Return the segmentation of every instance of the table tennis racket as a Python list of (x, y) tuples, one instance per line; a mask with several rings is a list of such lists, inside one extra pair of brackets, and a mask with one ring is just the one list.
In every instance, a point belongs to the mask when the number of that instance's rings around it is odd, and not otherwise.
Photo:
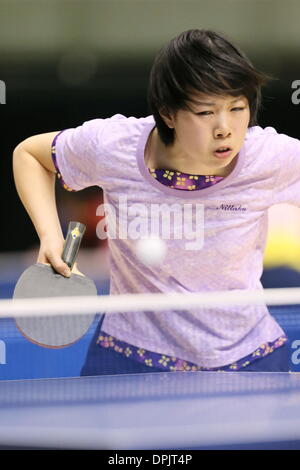
[[(36, 263), (25, 270), (20, 277), (15, 287), (13, 297), (17, 299), (26, 298), (81, 296), (97, 295), (97, 289), (94, 282), (86, 276), (73, 273), (68, 278), (56, 272), (50, 264)], [(78, 340), (86, 333), (94, 319), (94, 314), (69, 316), (63, 315), (62, 311), (60, 316), (49, 316), (25, 318), (15, 318), (16, 324), (20, 332), (30, 341), (41, 346), (51, 348), (59, 348), (69, 346)], [(63, 261), (69, 266), (71, 270), (75, 262), (86, 226), (78, 222), (70, 222), (69, 224), (62, 255)]]

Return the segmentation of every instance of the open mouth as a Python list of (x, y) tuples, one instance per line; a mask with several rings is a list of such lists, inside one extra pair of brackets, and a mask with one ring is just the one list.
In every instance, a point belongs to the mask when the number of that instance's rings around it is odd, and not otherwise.
[(221, 159), (229, 157), (232, 153), (232, 149), (229, 147), (223, 147), (225, 148), (216, 149), (218, 150), (214, 151), (214, 156)]

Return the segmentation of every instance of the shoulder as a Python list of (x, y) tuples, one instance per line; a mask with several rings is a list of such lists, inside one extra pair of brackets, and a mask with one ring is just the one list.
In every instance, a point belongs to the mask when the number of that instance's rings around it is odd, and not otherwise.
[[(274, 140), (278, 134), (276, 130), (272, 127), (263, 128), (259, 126), (253, 126), (248, 128), (245, 137), (243, 146), (241, 150), (244, 156), (244, 169), (247, 169), (247, 171), (258, 171), (259, 168), (265, 167), (266, 161), (268, 160), (268, 156), (272, 155), (273, 153), (271, 149), (274, 147)], [(259, 158), (262, 154), (264, 158)]]
[(259, 126), (255, 126), (248, 128), (245, 138), (244, 147), (246, 153), (246, 158), (250, 161), (263, 153), (264, 159), (257, 159), (265, 164), (268, 158), (273, 159), (274, 157), (279, 158), (284, 155), (297, 152), (299, 157), (300, 141), (297, 139), (282, 133), (278, 133), (276, 129), (272, 127), (263, 128)]
[(267, 127), (263, 128), (259, 126), (254, 126), (249, 128), (248, 129), (245, 138), (245, 145), (249, 147), (257, 147), (262, 149), (265, 147), (269, 148), (269, 150), (277, 150), (281, 149), (285, 146), (299, 144), (299, 140), (283, 133), (279, 133), (274, 127)]
[(103, 128), (102, 137), (104, 139), (103, 144), (107, 139), (108, 141), (123, 138), (132, 138), (139, 137), (146, 127), (149, 127), (154, 124), (154, 120), (153, 116), (143, 117), (139, 118), (135, 117), (127, 117), (121, 114), (116, 114), (111, 117), (104, 120), (104, 124)]
[(141, 133), (146, 126), (154, 125), (154, 120), (153, 116), (143, 117), (139, 118), (133, 117), (127, 117), (121, 114), (116, 114), (107, 118), (97, 118), (85, 121), (76, 127), (66, 129), (56, 136), (57, 137), (63, 135), (63, 137), (68, 136), (72, 138), (80, 140), (81, 138), (89, 140), (97, 140), (106, 135), (110, 134), (115, 137), (122, 134), (133, 135)]
[(121, 114), (116, 114), (107, 118), (98, 118), (86, 121), (77, 127), (64, 130), (58, 139), (60, 146), (67, 142), (67, 148), (75, 148), (81, 153), (94, 152), (99, 153), (103, 152), (107, 153), (116, 150), (129, 150), (130, 147), (134, 148), (145, 128), (151, 128), (154, 124), (154, 120), (153, 116), (143, 117), (139, 118), (133, 117), (127, 117)]
[(272, 127), (263, 128), (259, 126), (252, 126), (247, 132), (242, 150), (244, 162), (242, 174), (260, 175), (264, 178), (268, 177), (272, 177), (276, 174), (284, 170), (286, 174), (290, 172), (291, 174), (295, 172), (296, 168), (300, 166), (300, 140), (294, 138), (282, 133), (278, 133), (276, 129)]
[(116, 114), (110, 117), (101, 119), (99, 118), (86, 121), (80, 126), (74, 129), (69, 130), (71, 138), (79, 144), (93, 148), (98, 151), (111, 152), (115, 150), (128, 150), (135, 147), (145, 129), (153, 127), (155, 123), (153, 116), (141, 117), (142, 118), (132, 117), (127, 117), (121, 114)]
[(146, 117), (140, 117), (140, 118), (132, 116), (128, 117), (124, 115), (120, 114), (116, 114), (108, 118), (105, 119), (106, 123), (113, 125), (126, 126), (134, 128), (139, 128), (151, 123), (154, 123), (154, 119), (152, 115), (150, 115)]
[(257, 141), (257, 138), (261, 143), (262, 141), (267, 140), (274, 139), (278, 134), (275, 128), (271, 127), (267, 127), (263, 128), (259, 126), (253, 126), (248, 128), (246, 134), (245, 139), (245, 143), (251, 144), (253, 142)]
[(137, 118), (132, 116), (131, 117), (127, 117), (121, 114), (116, 114), (109, 118), (103, 120), (102, 129), (97, 135), (98, 147), (102, 149), (106, 153), (112, 154), (117, 151), (118, 155), (120, 151), (124, 156), (124, 151), (127, 155), (135, 152), (142, 135), (146, 129), (150, 129), (154, 124), (154, 120), (153, 116)]

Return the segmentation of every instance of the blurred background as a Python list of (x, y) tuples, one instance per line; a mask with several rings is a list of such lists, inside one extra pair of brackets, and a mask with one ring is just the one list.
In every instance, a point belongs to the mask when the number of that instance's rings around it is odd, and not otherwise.
[[(109, 117), (116, 113), (139, 117), (148, 115), (146, 92), (149, 72), (156, 53), (168, 41), (182, 31), (193, 28), (213, 29), (228, 36), (242, 48), (256, 66), (277, 78), (263, 91), (263, 106), (259, 116), (259, 125), (263, 127), (272, 126), (278, 131), (299, 139), (300, 105), (293, 104), (291, 97), (293, 92), (292, 83), (300, 79), (299, 34), (300, 1), (294, 0), (211, 0), (207, 1), (179, 0), (0, 0), (0, 79), (6, 83), (6, 104), (0, 106), (1, 132), (1, 200), (4, 211), (0, 253), (0, 297), (11, 297), (15, 280), (28, 265), (36, 261), (38, 240), (31, 222), (18, 198), (12, 178), (11, 159), (14, 147), (25, 138), (35, 134), (75, 127), (90, 119)], [(298, 208), (291, 206), (276, 206), (270, 210), (270, 230), (262, 280), (265, 287), (300, 286), (300, 214)], [(64, 192), (57, 184), (57, 196), (60, 218), (64, 231), (69, 220), (79, 220), (88, 226), (79, 260), (79, 268), (97, 281), (100, 292), (107, 292), (109, 271), (106, 242), (96, 239), (96, 226), (100, 219), (96, 215), (96, 208), (102, 201), (102, 191), (95, 187), (75, 193)]]

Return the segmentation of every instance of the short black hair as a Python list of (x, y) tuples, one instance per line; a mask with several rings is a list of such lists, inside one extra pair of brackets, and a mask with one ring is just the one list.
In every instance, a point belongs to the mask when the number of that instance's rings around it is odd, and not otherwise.
[(169, 128), (160, 115), (160, 111), (165, 110), (175, 112), (181, 109), (190, 109), (189, 105), (193, 91), (211, 95), (219, 95), (244, 96), (248, 99), (250, 111), (249, 127), (257, 124), (257, 114), (261, 104), (261, 87), (274, 78), (255, 69), (248, 57), (225, 37), (217, 32), (204, 29), (191, 29), (180, 34), (174, 38), (162, 48), (156, 57), (151, 69), (147, 95), (149, 108), (155, 120), (159, 135), (165, 145), (173, 145), (175, 136), (174, 130)]

